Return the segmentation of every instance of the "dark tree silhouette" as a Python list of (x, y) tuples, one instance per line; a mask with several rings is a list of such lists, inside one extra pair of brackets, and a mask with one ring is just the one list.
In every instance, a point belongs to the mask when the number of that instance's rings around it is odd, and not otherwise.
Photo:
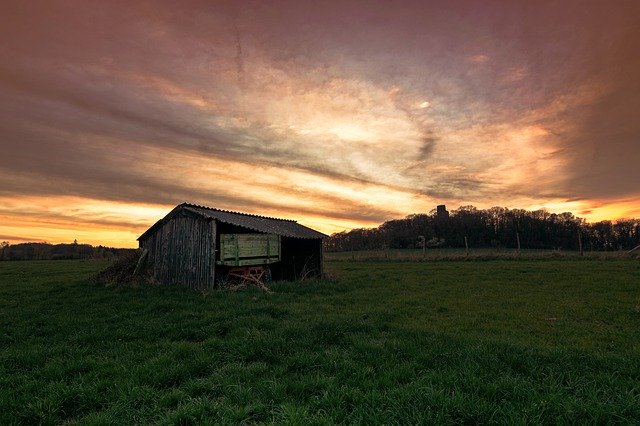
[(419, 236), (424, 236), (427, 246), (464, 247), (466, 238), (470, 247), (517, 248), (519, 238), (522, 249), (553, 249), (578, 250), (580, 240), (584, 250), (628, 250), (640, 245), (640, 219), (623, 219), (615, 222), (603, 221), (590, 224), (569, 212), (558, 214), (544, 210), (530, 211), (495, 207), (485, 210), (478, 209), (473, 206), (463, 206), (450, 213), (449, 217), (438, 215), (435, 209), (426, 214), (412, 214), (403, 219), (390, 220), (375, 228), (354, 230), (335, 234), (325, 240), (326, 250), (333, 251), (368, 250), (388, 248), (420, 248)]

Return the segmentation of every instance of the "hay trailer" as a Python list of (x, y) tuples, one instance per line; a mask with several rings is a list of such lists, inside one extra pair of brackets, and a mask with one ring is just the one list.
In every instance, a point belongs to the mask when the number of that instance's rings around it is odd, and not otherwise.
[(236, 281), (241, 284), (270, 282), (271, 276), (269, 265), (281, 261), (281, 240), (279, 235), (271, 234), (220, 234), (219, 259), (216, 263), (223, 268), (228, 268), (226, 275), (220, 274), (221, 280)]

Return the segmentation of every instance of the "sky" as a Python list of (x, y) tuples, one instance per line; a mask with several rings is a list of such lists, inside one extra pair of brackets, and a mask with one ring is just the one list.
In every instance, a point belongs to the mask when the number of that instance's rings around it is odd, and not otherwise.
[(569, 211), (590, 221), (640, 216), (640, 1), (371, 1), (92, 1), (7, 1), (3, 2), (0, 28), (0, 239), (15, 243), (26, 241), (77, 242), (125, 247), (138, 246), (135, 238), (179, 203), (187, 202), (230, 210), (292, 219), (328, 234), (358, 227), (369, 227), (414, 213), (427, 213), (442, 203), (451, 210), (464, 205)]

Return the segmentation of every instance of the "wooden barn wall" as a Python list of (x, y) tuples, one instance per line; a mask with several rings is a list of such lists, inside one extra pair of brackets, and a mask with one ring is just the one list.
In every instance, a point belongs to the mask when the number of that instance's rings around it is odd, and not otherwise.
[(168, 221), (145, 240), (140, 242), (140, 247), (149, 251), (149, 260), (153, 275), (161, 284), (170, 285), (178, 285), (194, 289), (206, 289), (213, 288), (215, 269), (216, 226), (214, 221), (208, 221), (201, 218), (180, 214)]

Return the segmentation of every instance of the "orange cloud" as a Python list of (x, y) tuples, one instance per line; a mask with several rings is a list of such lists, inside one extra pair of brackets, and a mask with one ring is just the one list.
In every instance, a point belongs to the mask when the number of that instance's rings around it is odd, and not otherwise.
[[(227, 209), (291, 218), (328, 233), (431, 210), (435, 204), (520, 207), (582, 212), (591, 219), (637, 213), (639, 83), (638, 33), (633, 6), (614, 8), (588, 3), (579, 15), (565, 2), (547, 3), (531, 9), (515, 2), (495, 7), (487, 4), (485, 13), (462, 13), (453, 2), (433, 7), (427, 2), (404, 8), (381, 4), (362, 14), (361, 5), (347, 1), (337, 6), (321, 2), (310, 4), (291, 1), (283, 15), (258, 2), (250, 5), (222, 4), (213, 9), (169, 4), (159, 9), (140, 3), (126, 8), (111, 2), (89, 23), (92, 5), (56, 3), (44, 8), (26, 1), (16, 5), (0, 29), (5, 60), (0, 61), (0, 203), (0, 235), (51, 241), (74, 240), (131, 246), (139, 233), (179, 202), (189, 201)], [(52, 26), (51, 14), (62, 18)]]

